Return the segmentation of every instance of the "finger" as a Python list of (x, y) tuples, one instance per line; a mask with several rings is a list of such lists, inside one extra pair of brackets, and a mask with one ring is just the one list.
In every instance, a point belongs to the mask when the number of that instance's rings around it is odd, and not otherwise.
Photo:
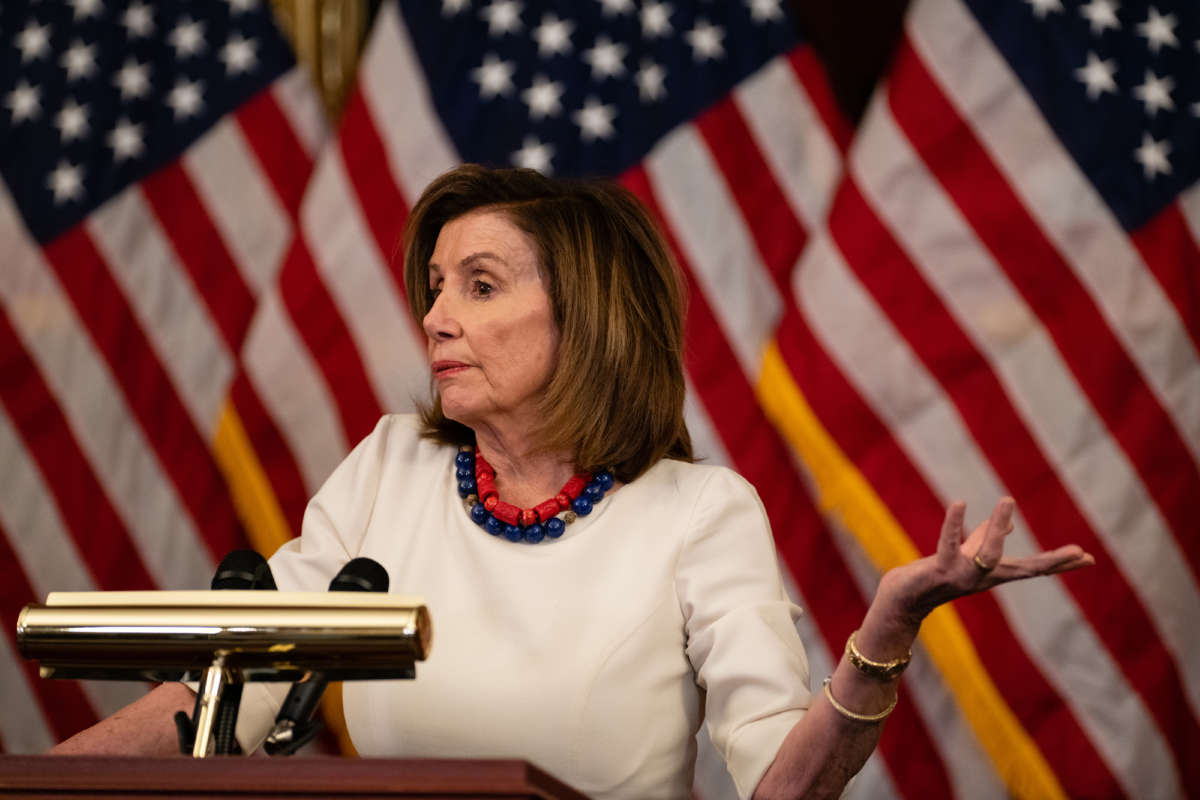
[(991, 574), (994, 583), (1000, 583), (1040, 576), (1058, 574), (1094, 565), (1095, 558), (1077, 545), (1067, 545), (1054, 550), (1027, 557), (1003, 560)]
[(1016, 502), (1010, 497), (1003, 497), (994, 507), (985, 528), (983, 540), (974, 558), (976, 566), (985, 571), (988, 566), (994, 567), (999, 564), (1003, 556), (1004, 539), (1012, 526), (1012, 518)]
[(949, 564), (953, 562), (963, 541), (964, 523), (966, 505), (964, 501), (956, 500), (947, 507), (937, 547), (937, 558), (944, 564)]

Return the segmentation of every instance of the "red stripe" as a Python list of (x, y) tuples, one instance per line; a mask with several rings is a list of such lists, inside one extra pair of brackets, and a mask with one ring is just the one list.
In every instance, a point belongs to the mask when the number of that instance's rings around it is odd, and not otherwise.
[[(763, 413), (701, 291), (688, 274), (689, 317), (686, 333), (686, 366), (702, 402), (707, 407), (737, 470), (758, 489), (782, 557), (811, 607), (814, 618), (835, 660), (840, 654), (841, 644), (865, 615), (866, 605), (793, 465), (791, 454)], [(892, 716), (879, 750), (898, 781), (915, 796), (949, 797), (949, 780), (926, 727), (909, 703)], [(637, 168), (623, 175), (621, 181), (649, 207), (658, 219), (680, 263), (684, 264), (680, 247), (667, 226), (644, 169)]]
[(891, 76), (890, 103), (895, 118), (924, 161), (1047, 329), (1080, 385), (1128, 457), (1172, 529), (1194, 575), (1200, 575), (1200, 537), (1192, 535), (1196, 528), (1194, 505), (1200, 494), (1200, 471), (1167, 414), (1068, 265), (1021, 202), (966, 123), (947, 100), (906, 40)]
[(1200, 248), (1192, 235), (1178, 202), (1171, 204), (1146, 224), (1131, 233), (1131, 238), (1149, 269), (1153, 273), (1178, 312), (1194, 346), (1200, 349)]
[[(98, 716), (77, 682), (66, 680), (44, 680), (40, 678), (37, 662), (22, 659), (27, 680), (55, 737), (61, 741), (98, 722)], [(0, 618), (10, 640), (12, 652), (20, 658), (13, 637), (20, 611), (27, 604), (41, 601), (27, 579), (9, 542), (11, 534), (0, 525)], [(24, 687), (19, 685), (5, 687), (6, 692), (24, 691)], [(13, 713), (10, 706), (4, 713)]]
[(790, 205), (755, 143), (754, 137), (730, 95), (692, 121), (707, 144), (723, 178), (741, 209), (743, 221), (752, 235), (761, 258), (781, 294), (788, 297), (791, 272), (807, 240), (807, 233), (793, 214)]
[(244, 546), (244, 537), (225, 484), (205, 442), (191, 422), (185, 408), (94, 245), (78, 225), (44, 247), (46, 258), (58, 273), (62, 285), (122, 389), (126, 401), (157, 454), (160, 465), (173, 484), (181, 502), (191, 516), (215, 560), (230, 550)]
[(292, 536), (297, 535), (301, 529), (302, 516), (308, 500), (308, 493), (296, 463), (273, 421), (267, 413), (244, 371), (239, 371), (231, 387), (231, 399), (262, 468), (266, 475), (287, 522)]
[(1193, 790), (1200, 786), (1200, 763), (1183, 755), (1200, 751), (1200, 728), (1190, 714), (1181, 676), (1161, 641), (1156, 636), (1151, 618), (1104, 545), (1073, 502), (1071, 496), (1009, 402), (1005, 388), (892, 237), (880, 223), (852, 181), (846, 179), (838, 198), (837, 213), (830, 218), (830, 230), (848, 263), (922, 361), (941, 384), (1000, 479), (1017, 500), (1022, 513), (1042, 546), (1049, 549), (1076, 542), (1096, 557), (1096, 567), (1085, 576), (1072, 576), (1065, 582), (1111, 654), (1138, 653), (1138, 659), (1117, 658), (1132, 687), (1144, 696), (1163, 729), (1174, 733), (1167, 737), (1182, 766), (1191, 761), (1193, 773), (1184, 777)]
[(104, 590), (135, 590), (154, 589), (155, 585), (137, 550), (73, 436), (70, 428), (38, 369), (24, 349), (4, 312), (0, 308), (0, 400), (21, 436), (26, 449), (42, 474), (44, 484), (53, 495), (65, 527), (74, 540), (97, 585)]
[[(788, 305), (777, 335), (777, 344), (795, 382), (841, 450), (869, 482), (920, 552), (933, 552), (943, 516), (942, 503), (871, 408), (861, 398), (815, 336), (797, 307)], [(1122, 797), (1123, 792), (1091, 742), (1012, 633), (992, 593), (958, 601), (954, 606), (967, 628), (991, 680), (1056, 773), (1069, 797)]]
[(238, 109), (234, 116), (265, 174), (273, 186), (282, 204), (292, 219), (296, 219), (313, 164), (312, 160), (273, 95), (273, 87), (268, 87)]
[(353, 340), (316, 268), (303, 236), (298, 236), (291, 247), (281, 272), (279, 285), (282, 299), (296, 328), (318, 366), (337, 405), (346, 440), (351, 443), (357, 443), (372, 430), (382, 413)]
[(174, 162), (149, 175), (139, 186), (159, 222), (161, 229), (171, 243), (176, 257), (191, 277), (193, 285), (205, 302), (209, 312), (232, 352), (239, 352), (255, 306), (254, 295), (244, 281), (233, 258), (226, 248), (222, 237), (210, 218), (206, 207), (180, 163)]
[(823, 65), (809, 46), (801, 45), (792, 51), (788, 56), (789, 63), (821, 119), (823, 124), (844, 156), (849, 148), (853, 133), (852, 127), (838, 105)]

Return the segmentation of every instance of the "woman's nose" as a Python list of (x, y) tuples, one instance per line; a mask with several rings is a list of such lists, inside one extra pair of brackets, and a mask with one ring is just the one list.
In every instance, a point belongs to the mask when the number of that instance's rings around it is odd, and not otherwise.
[(461, 332), (461, 328), (458, 324), (445, 292), (441, 292), (434, 300), (423, 320), (423, 327), (428, 337), (432, 340), (443, 340), (457, 337)]

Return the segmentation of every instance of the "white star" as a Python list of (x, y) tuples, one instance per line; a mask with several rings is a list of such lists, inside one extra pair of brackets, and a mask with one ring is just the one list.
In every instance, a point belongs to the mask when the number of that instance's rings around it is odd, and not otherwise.
[(1034, 14), (1038, 19), (1043, 19), (1051, 12), (1059, 12), (1063, 11), (1061, 0), (1025, 0), (1032, 6)]
[(572, 120), (580, 126), (582, 139), (587, 142), (597, 139), (607, 139), (614, 135), (615, 131), (613, 124), (616, 114), (615, 106), (602, 104), (596, 97), (588, 97), (582, 109), (572, 114)]
[(648, 39), (658, 36), (668, 36), (673, 30), (669, 21), (672, 11), (671, 7), (668, 3), (649, 0), (643, 7), (640, 15), (643, 35)]
[(550, 174), (550, 164), (555, 151), (552, 145), (540, 143), (534, 136), (526, 136), (520, 149), (513, 153), (511, 159), (514, 165), (535, 170), (546, 174)]
[(114, 159), (119, 162), (131, 158), (135, 158), (143, 153), (144, 147), (142, 128), (141, 124), (133, 124), (126, 118), (122, 118), (110, 132), (107, 138), (107, 142), (114, 152)]
[(49, 50), (50, 25), (39, 26), (31, 20), (16, 38), (16, 45), (21, 51), (21, 59), (22, 63), (39, 58), (46, 54)]
[(663, 67), (649, 60), (643, 60), (635, 77), (640, 97), (643, 102), (652, 102), (663, 98), (666, 94), (664, 86), (666, 73)]
[(60, 160), (55, 170), (48, 176), (47, 185), (53, 192), (56, 204), (61, 204), (68, 200), (77, 200), (81, 197), (83, 188), (82, 181), (82, 167), (69, 164), (66, 160)]
[(687, 32), (686, 37), (693, 50), (693, 56), (696, 61), (703, 61), (710, 58), (716, 60), (724, 57), (724, 51), (721, 42), (724, 37), (724, 30), (718, 26), (712, 25), (702, 18), (700, 18), (693, 29)]
[(1145, 37), (1152, 52), (1156, 54), (1163, 45), (1177, 47), (1179, 43), (1174, 32), (1174, 28), (1177, 24), (1177, 20), (1174, 14), (1161, 15), (1155, 7), (1149, 7), (1147, 20), (1136, 25), (1138, 33)]
[(150, 64), (138, 64), (135, 59), (129, 58), (121, 68), (115, 74), (113, 82), (120, 90), (122, 100), (144, 97), (148, 92), (150, 87), (149, 74)]
[(257, 65), (256, 46), (257, 42), (252, 39), (245, 39), (240, 34), (234, 33), (228, 40), (222, 49), (220, 57), (225, 64), (227, 73), (231, 75), (243, 73), (252, 69)]
[(543, 75), (538, 75), (534, 77), (532, 85), (521, 94), (521, 98), (529, 107), (530, 117), (536, 121), (548, 116), (557, 116), (561, 111), (561, 97), (564, 91), (563, 83), (550, 81)]
[(1114, 0), (1091, 0), (1086, 4), (1080, 7), (1080, 14), (1089, 21), (1092, 33), (1099, 36), (1107, 29), (1119, 30), (1121, 26), (1116, 13), (1119, 6)]
[(591, 66), (593, 80), (601, 80), (607, 77), (618, 77), (624, 74), (626, 70), (622, 62), (627, 49), (624, 44), (612, 42), (607, 36), (603, 35), (597, 38), (595, 45), (592, 49), (583, 52), (582, 59)]
[(145, 37), (153, 33), (154, 29), (153, 13), (151, 7), (145, 3), (135, 2), (128, 7), (122, 18), (122, 25), (126, 28), (129, 38)]
[(84, 45), (81, 40), (76, 39), (60, 59), (60, 65), (66, 69), (68, 82), (72, 82), (82, 77), (90, 77), (96, 72), (95, 51), (94, 45)]
[(59, 129), (62, 142), (69, 142), (84, 137), (88, 132), (89, 128), (86, 105), (81, 106), (69, 97), (55, 117), (55, 126)]
[(514, 63), (500, 60), (493, 52), (485, 55), (482, 65), (472, 71), (472, 78), (480, 84), (480, 95), (482, 99), (488, 99), (501, 95), (506, 95), (513, 90), (512, 76), (515, 70)]
[(600, 0), (605, 17), (616, 15), (622, 15), (633, 10), (633, 0)]
[(231, 14), (236, 15), (250, 11), (258, 7), (258, 0), (226, 0), (230, 7)]
[(203, 108), (203, 83), (199, 81), (187, 81), (180, 79), (167, 95), (166, 103), (173, 109), (176, 120), (183, 118), (195, 116), (200, 113)]
[(1167, 155), (1171, 152), (1170, 142), (1166, 140), (1159, 142), (1154, 140), (1148, 133), (1144, 133), (1141, 145), (1134, 152), (1135, 160), (1143, 166), (1145, 178), (1151, 179), (1158, 174), (1170, 174), (1172, 169)]
[(204, 32), (204, 26), (202, 22), (194, 21), (187, 17), (183, 17), (169, 35), (169, 41), (175, 49), (177, 57), (184, 58), (200, 53), (205, 49)]
[(40, 116), (40, 88), (32, 86), (23, 78), (6, 97), (6, 104), (11, 110), (13, 124), (26, 120), (34, 120)]
[(447, 17), (456, 15), (468, 5), (469, 0), (442, 0), (442, 14)]
[(553, 13), (546, 13), (538, 27), (533, 30), (532, 35), (537, 40), (539, 56), (546, 57), (570, 52), (571, 48), (570, 36), (574, 29), (574, 24), (566, 20), (559, 20)]
[(499, 36), (521, 30), (522, 26), (520, 15), (522, 4), (516, 0), (494, 0), (490, 5), (481, 10), (479, 15), (488, 22), (488, 32), (490, 36)]
[(95, 16), (100, 13), (102, 6), (101, 0), (68, 0), (69, 4), (74, 8), (74, 19), (78, 20)]
[(747, 5), (750, 9), (752, 21), (759, 22), (783, 19), (783, 14), (779, 4), (779, 0), (747, 0)]
[(1115, 62), (1110, 59), (1101, 60), (1094, 52), (1089, 52), (1086, 65), (1075, 70), (1075, 74), (1078, 79), (1086, 84), (1088, 98), (1094, 100), (1106, 91), (1115, 93), (1117, 89), (1114, 77), (1117, 67)]
[(1144, 83), (1133, 88), (1134, 94), (1143, 103), (1146, 113), (1153, 117), (1160, 109), (1169, 111), (1175, 108), (1170, 92), (1174, 89), (1174, 80), (1169, 76), (1158, 78), (1150, 70), (1146, 70)]

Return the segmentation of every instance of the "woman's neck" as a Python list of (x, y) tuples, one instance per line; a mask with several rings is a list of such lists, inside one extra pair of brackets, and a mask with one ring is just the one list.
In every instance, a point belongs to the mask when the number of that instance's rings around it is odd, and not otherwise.
[(507, 435), (493, 428), (480, 428), (475, 430), (477, 446), (486, 460), (496, 472), (496, 487), (501, 500), (523, 508), (532, 507), (556, 495), (575, 471), (573, 460), (569, 454), (537, 451), (529, 443), (532, 437)]

